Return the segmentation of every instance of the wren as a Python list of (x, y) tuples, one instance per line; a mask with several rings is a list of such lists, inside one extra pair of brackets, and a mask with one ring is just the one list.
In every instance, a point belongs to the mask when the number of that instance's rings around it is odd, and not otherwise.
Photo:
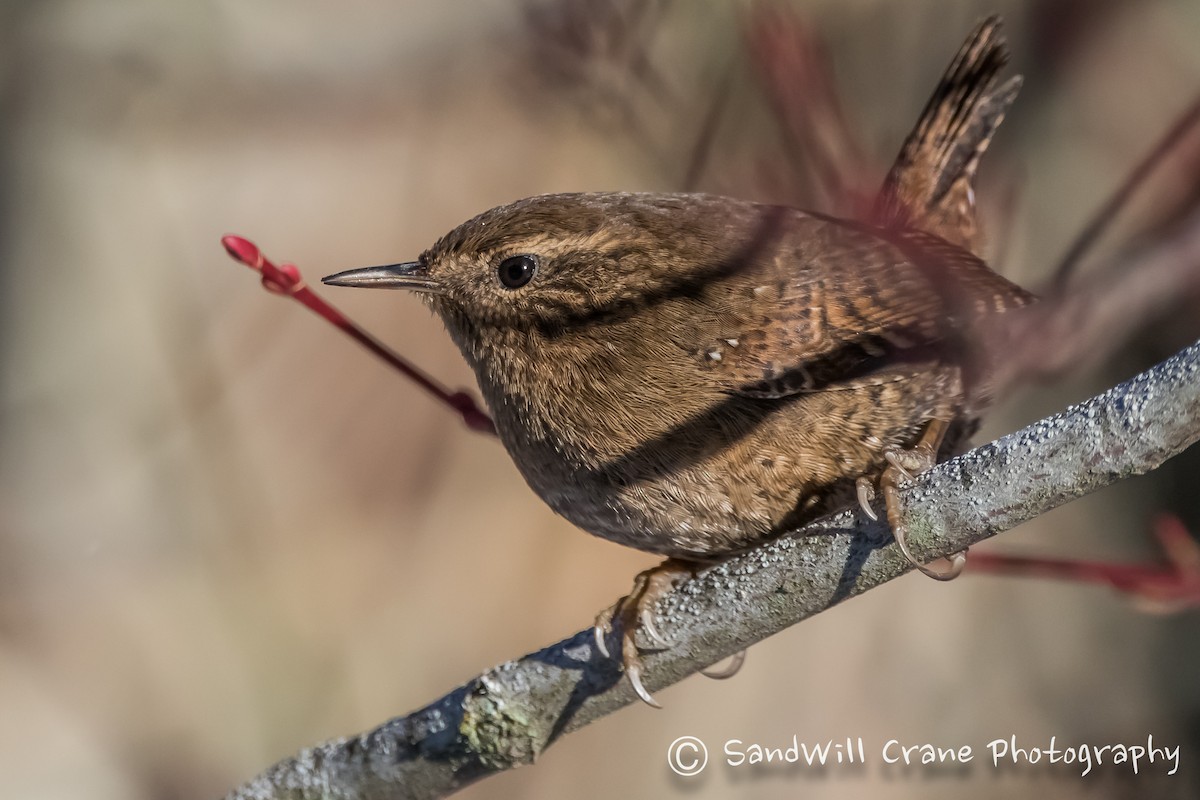
[(500, 438), (528, 484), (552, 509), (587, 532), (669, 559), (640, 577), (633, 593), (596, 623), (602, 650), (614, 617), (622, 625), (622, 661), (632, 685), (647, 702), (634, 635), (639, 627), (661, 642), (653, 626), (653, 602), (683, 573), (749, 548), (859, 499), (866, 511), (879, 485), (897, 541), (903, 542), (894, 489), (901, 478), (961, 449), (988, 403), (986, 368), (969, 361), (963, 345), (973, 323), (1029, 303), (1033, 296), (994, 272), (977, 255), (979, 236), (972, 184), (979, 160), (1019, 88), (1019, 77), (996, 86), (1008, 57), (997, 17), (974, 30), (950, 66), (887, 177), (870, 219), (853, 220), (705, 194), (586, 193), (537, 196), (487, 211), (452, 230), (414, 262), (342, 272), (324, 279), (330, 285), (414, 289), (440, 317), (476, 376)]

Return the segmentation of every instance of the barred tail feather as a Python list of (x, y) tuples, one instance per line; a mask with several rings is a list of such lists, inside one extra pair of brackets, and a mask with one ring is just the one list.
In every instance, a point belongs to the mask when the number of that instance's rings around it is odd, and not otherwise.
[(996, 87), (997, 77), (1010, 58), (999, 17), (993, 16), (982, 22), (968, 38), (948, 68), (911, 134), (907, 137), (877, 199), (875, 214), (877, 224), (892, 227), (910, 227), (923, 230), (975, 252), (980, 239), (972, 183), (980, 159), (1022, 85), (1018, 75)]

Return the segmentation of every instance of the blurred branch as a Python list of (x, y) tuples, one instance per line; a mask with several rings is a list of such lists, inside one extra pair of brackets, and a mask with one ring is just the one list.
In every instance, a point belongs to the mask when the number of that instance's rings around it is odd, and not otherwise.
[[(355, 737), (331, 741), (284, 760), (228, 796), (233, 800), (273, 798), (439, 798), (485, 776), (530, 763), (556, 739), (637, 700), (614, 661), (597, 653), (590, 627), (546, 649), (491, 669), (424, 708)], [(934, 468), (902, 491), (911, 547), (920, 559), (955, 553), (1101, 487), (1153, 470), (1200, 438), (1200, 345), (1199, 341), (1163, 363), (1098, 396)], [(647, 655), (645, 684), (655, 692), (821, 611), (900, 576), (911, 568), (881, 524), (868, 522), (858, 511), (844, 511), (712, 568), (680, 586), (659, 605), (660, 628), (675, 644)]]
[(1018, 577), (1047, 578), (1105, 585), (1130, 597), (1140, 609), (1165, 613), (1200, 607), (1200, 544), (1187, 530), (1180, 519), (1168, 514), (1159, 514), (1154, 525), (1154, 533), (1167, 563), (1162, 565), (1123, 564), (1073, 559), (1058, 559), (1042, 557), (1028, 557), (991, 553), (975, 553), (969, 562), (972, 574), (990, 573)]
[[(777, 119), (786, 144), (786, 155), (795, 167), (794, 172), (807, 178), (807, 189), (818, 194), (815, 206), (837, 216), (865, 218), (871, 208), (878, 185), (878, 176), (842, 109), (831, 62), (820, 35), (809, 27), (798, 14), (782, 6), (762, 3), (752, 6), (747, 18), (746, 48)], [(812, 199), (798, 196), (793, 199), (800, 205), (810, 204)]]
[(1061, 291), (1071, 281), (1076, 269), (1088, 251), (1110, 225), (1138, 188), (1146, 182), (1154, 171), (1170, 160), (1185, 140), (1200, 124), (1200, 97), (1177, 119), (1173, 126), (1132, 171), (1118, 189), (1105, 203), (1075, 239), (1060, 263), (1054, 278), (1054, 286)]
[(999, 395), (1015, 384), (1055, 378), (1105, 359), (1133, 333), (1173, 308), (1186, 307), (1200, 296), (1200, 206), (1172, 234), (1144, 248), (1137, 256), (1118, 259), (1062, 289), (1054, 288), (1046, 298), (1003, 321), (998, 340), (1004, 353), (989, 381)]

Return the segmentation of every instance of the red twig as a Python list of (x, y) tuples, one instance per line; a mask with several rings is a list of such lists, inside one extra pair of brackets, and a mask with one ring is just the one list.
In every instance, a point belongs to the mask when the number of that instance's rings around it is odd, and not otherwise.
[(259, 272), (265, 289), (274, 293), (291, 297), (351, 337), (446, 405), (460, 414), (467, 426), (473, 430), (495, 434), (495, 429), (491, 418), (480, 409), (471, 395), (463, 391), (451, 392), (360, 328), (339, 311), (316, 294), (306, 283), (295, 265), (287, 263), (277, 266), (265, 257), (256, 245), (241, 236), (228, 235), (222, 238), (222, 244), (233, 259)]
[(1028, 577), (1040, 577), (1106, 585), (1131, 597), (1138, 605), (1151, 610), (1167, 612), (1200, 607), (1200, 546), (1176, 516), (1163, 514), (1154, 521), (1154, 533), (1167, 559), (1166, 566), (1159, 566), (1012, 556), (987, 553), (973, 553), (968, 565), (969, 571)]

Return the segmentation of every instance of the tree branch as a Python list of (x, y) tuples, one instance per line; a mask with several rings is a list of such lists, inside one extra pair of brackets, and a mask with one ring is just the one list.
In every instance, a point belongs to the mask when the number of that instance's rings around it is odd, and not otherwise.
[[(613, 661), (596, 652), (590, 628), (541, 651), (491, 669), (423, 709), (355, 737), (331, 741), (286, 759), (228, 796), (234, 800), (277, 798), (439, 798), (488, 775), (531, 762), (559, 737), (637, 700)], [(954, 553), (1090, 492), (1130, 476), (1149, 472), (1200, 438), (1200, 345), (1199, 341), (1163, 363), (1098, 396), (934, 468), (902, 492), (913, 552), (927, 558)], [(802, 620), (908, 572), (911, 567), (895, 546), (886, 528), (854, 510), (840, 513), (708, 570), (681, 586), (659, 604), (661, 631), (675, 642), (671, 648), (646, 654), (645, 684), (655, 692)]]

